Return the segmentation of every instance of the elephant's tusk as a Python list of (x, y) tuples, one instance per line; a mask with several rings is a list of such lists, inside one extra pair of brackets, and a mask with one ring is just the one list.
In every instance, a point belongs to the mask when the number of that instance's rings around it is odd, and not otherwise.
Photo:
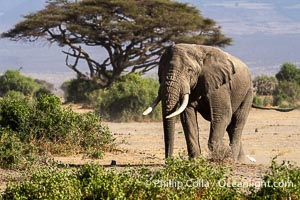
[(160, 95), (158, 95), (151, 105), (151, 106), (146, 109), (143, 113), (143, 115), (147, 115), (151, 113), (152, 111), (156, 106), (159, 102), (161, 100)]
[(167, 120), (169, 118), (171, 118), (180, 114), (185, 110), (188, 104), (189, 100), (189, 94), (185, 94), (183, 98), (183, 101), (180, 107), (179, 108), (179, 109), (167, 116), (166, 115)]
[(153, 109), (151, 106), (147, 108), (143, 113), (143, 115), (147, 115), (151, 113)]

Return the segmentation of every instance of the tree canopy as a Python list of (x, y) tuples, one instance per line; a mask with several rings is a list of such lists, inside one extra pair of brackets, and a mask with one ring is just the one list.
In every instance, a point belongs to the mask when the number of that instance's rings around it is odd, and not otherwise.
[(284, 63), (281, 67), (279, 72), (275, 75), (279, 82), (280, 81), (284, 81), (295, 82), (299, 85), (300, 85), (300, 68), (298, 68), (295, 64), (291, 63)]
[[(56, 43), (60, 46), (67, 47), (63, 52), (66, 56), (66, 65), (77, 73), (78, 77), (92, 80), (98, 82), (101, 86), (106, 87), (121, 76), (123, 72), (146, 72), (157, 66), (159, 58), (165, 46), (174, 43), (182, 42), (218, 46), (223, 46), (231, 44), (231, 39), (224, 36), (221, 32), (221, 27), (216, 25), (215, 21), (211, 19), (203, 17), (198, 9), (187, 4), (169, 0), (80, 0), (76, 1), (66, 0), (50, 0), (45, 8), (37, 12), (24, 16), (24, 20), (15, 25), (12, 29), (5, 33), (2, 33), (1, 37), (5, 37), (15, 41), (23, 40), (33, 42), (41, 39), (51, 43)], [(89, 46), (93, 47), (93, 53), (94, 57), (86, 50)], [(86, 69), (81, 66), (85, 63), (81, 62), (82, 59), (86, 64)]]

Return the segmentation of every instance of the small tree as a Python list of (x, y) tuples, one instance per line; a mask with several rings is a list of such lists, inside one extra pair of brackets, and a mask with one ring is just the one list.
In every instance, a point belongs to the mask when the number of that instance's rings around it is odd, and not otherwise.
[(294, 64), (290, 63), (284, 63), (281, 68), (279, 72), (276, 75), (277, 80), (280, 81), (296, 82), (299, 86), (300, 84), (300, 68), (296, 68), (298, 67)]
[[(16, 41), (23, 40), (33, 42), (39, 39), (44, 39), (48, 42), (52, 43), (56, 42), (59, 46), (66, 46), (70, 49), (62, 51), (66, 56), (66, 65), (71, 69), (77, 73), (78, 77), (95, 81), (103, 87), (110, 86), (112, 82), (118, 79), (124, 71), (129, 72), (146, 72), (157, 66), (159, 57), (163, 50), (164, 44), (183, 42), (209, 45), (222, 46), (230, 44), (231, 39), (224, 36), (221, 32), (221, 28), (211, 19), (202, 17), (200, 13), (197, 9), (186, 4), (168, 0), (81, 0), (77, 1), (65, 0), (50, 0), (48, 6), (42, 10), (25, 16), (25, 20), (15, 25), (14, 29), (2, 34), (2, 37), (6, 37)], [(94, 47), (94, 51), (99, 51), (94, 59), (89, 52), (85, 50), (87, 46)], [(87, 66), (86, 71), (82, 68), (80, 60), (86, 61)]]
[(295, 105), (299, 105), (300, 93), (300, 68), (297, 68), (296, 64), (288, 63), (284, 63), (281, 68), (279, 72), (276, 75), (277, 81), (278, 79), (279, 84), (278, 88), (276, 92), (276, 101), (278, 105), (284, 106), (288, 106), (288, 104)]

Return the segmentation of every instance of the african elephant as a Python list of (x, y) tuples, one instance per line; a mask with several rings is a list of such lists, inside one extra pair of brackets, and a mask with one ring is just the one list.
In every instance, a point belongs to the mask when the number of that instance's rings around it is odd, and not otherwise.
[(203, 116), (203, 118), (211, 122), (208, 146), (210, 150), (213, 150), (221, 144), (224, 134), (227, 130), (229, 136), (232, 155), (234, 160), (241, 160), (245, 157), (241, 141), (242, 131), (246, 122), (252, 103), (252, 80), (248, 68), (242, 61), (223, 51), (217, 48), (208, 46), (189, 44), (177, 44), (167, 48), (160, 59), (158, 73), (160, 85), (158, 96), (147, 110), (143, 114), (149, 114), (159, 101), (162, 101), (163, 126), (164, 130), (165, 154), (166, 158), (172, 156), (174, 143), (175, 120), (175, 116), (180, 114), (180, 117), (186, 140), (189, 158), (197, 158), (201, 153), (199, 141), (199, 136), (197, 118), (197, 111)]

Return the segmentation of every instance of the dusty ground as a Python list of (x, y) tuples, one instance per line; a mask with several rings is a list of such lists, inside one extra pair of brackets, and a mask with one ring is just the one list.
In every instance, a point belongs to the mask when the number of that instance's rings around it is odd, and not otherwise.
[[(274, 111), (252, 109), (248, 118), (248, 120), (243, 132), (243, 137), (242, 139), (245, 153), (256, 159), (255, 165), (264, 165), (269, 166), (272, 160), (276, 155), (278, 161), (287, 160), (292, 162), (300, 166), (300, 110), (285, 113)], [(104, 122), (110, 129), (115, 136), (118, 150), (111, 153), (106, 153), (103, 160), (97, 162), (108, 166), (114, 159), (119, 165), (130, 164), (155, 164), (164, 163), (164, 152), (163, 131), (161, 122), (143, 123), (134, 122), (130, 123), (120, 123)], [(175, 155), (186, 156), (186, 147), (183, 130), (179, 121), (176, 125), (175, 150)], [(209, 123), (199, 116), (200, 138), (201, 149), (204, 156), (208, 156), (208, 150), (207, 145), (209, 129)], [(89, 160), (84, 160), (77, 156), (65, 158), (55, 158), (63, 162), (78, 164), (89, 162)], [(224, 135), (224, 143), (228, 145), (228, 136)]]
[[(245, 153), (256, 159), (257, 163), (251, 163), (248, 161), (244, 164), (235, 165), (234, 174), (242, 179), (247, 179), (247, 181), (260, 180), (264, 173), (270, 165), (272, 159), (276, 156), (278, 161), (287, 160), (293, 162), (300, 167), (300, 110), (296, 110), (291, 112), (286, 113), (274, 111), (268, 111), (252, 109), (249, 116), (247, 123), (244, 130), (242, 139)], [(116, 138), (117, 150), (113, 152), (105, 154), (104, 159), (95, 161), (87, 159), (83, 159), (80, 155), (68, 157), (56, 157), (55, 159), (63, 163), (75, 164), (82, 164), (92, 162), (99, 163), (105, 165), (110, 165), (112, 160), (116, 161), (117, 165), (121, 166), (129, 164), (134, 165), (139, 165), (141, 164), (153, 166), (164, 163), (164, 150), (162, 122), (148, 123), (120, 123), (104, 122), (110, 129)], [(186, 146), (183, 131), (179, 122), (176, 125), (175, 150), (175, 156), (186, 156)], [(204, 157), (209, 155), (207, 145), (209, 129), (209, 123), (199, 116), (200, 138), (201, 147)], [(0, 170), (0, 191), (5, 187), (5, 183), (9, 176), (13, 172), (9, 171)], [(224, 143), (228, 145), (228, 137), (226, 134), (224, 138)]]

